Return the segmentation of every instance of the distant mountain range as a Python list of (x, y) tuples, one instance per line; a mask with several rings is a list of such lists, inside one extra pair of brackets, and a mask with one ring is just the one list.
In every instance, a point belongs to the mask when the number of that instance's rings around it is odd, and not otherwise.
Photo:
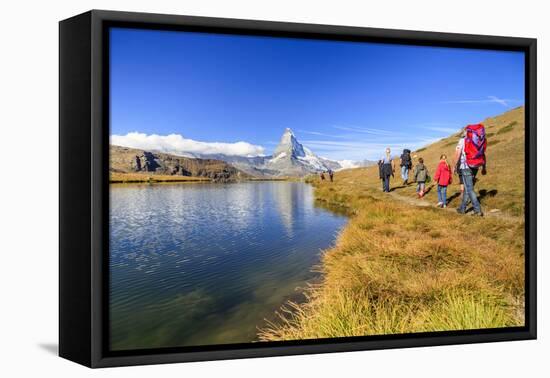
[(372, 165), (375, 163), (367, 160), (360, 162), (347, 160), (335, 161), (320, 157), (304, 146), (297, 140), (291, 129), (286, 128), (279, 142), (272, 155), (249, 157), (218, 154), (202, 154), (183, 152), (177, 155), (153, 151), (146, 151), (117, 146), (111, 146), (111, 171), (116, 172), (140, 172), (145, 171), (154, 173), (186, 175), (191, 174), (208, 175), (209, 168), (215, 168), (211, 175), (232, 177), (248, 175), (255, 177), (300, 177), (329, 170), (335, 171)]

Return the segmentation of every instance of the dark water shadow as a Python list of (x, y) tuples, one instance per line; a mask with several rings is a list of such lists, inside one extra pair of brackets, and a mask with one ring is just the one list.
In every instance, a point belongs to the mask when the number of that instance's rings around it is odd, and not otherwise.
[(45, 351), (49, 353), (57, 356), (59, 352), (59, 348), (57, 343), (42, 343), (38, 344), (38, 348), (39, 347)]
[(328, 203), (317, 198), (316, 198), (314, 202), (314, 207), (322, 209), (330, 212), (340, 216), (351, 217), (349, 216), (353, 215), (353, 211), (348, 207), (343, 205), (341, 206), (332, 203)]

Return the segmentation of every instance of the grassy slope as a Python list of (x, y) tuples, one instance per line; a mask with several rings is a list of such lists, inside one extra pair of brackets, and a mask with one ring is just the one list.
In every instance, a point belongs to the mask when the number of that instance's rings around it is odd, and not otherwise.
[[(377, 167), (337, 172), (334, 183), (314, 181), (318, 200), (333, 206), (345, 207), (353, 214), (346, 228), (340, 233), (335, 246), (324, 254), (322, 259), (323, 283), (308, 290), (308, 301), (300, 305), (289, 303), (281, 310), (279, 322), (269, 324), (258, 333), (261, 340), (279, 340), (464, 329), (488, 328), (523, 325), (524, 297), (524, 277), (523, 164), (523, 140), (524, 132), (523, 108), (519, 108), (485, 121), (489, 135), (488, 160), (488, 175), (480, 177), (476, 188), (486, 194), (480, 199), (486, 210), (498, 208), (505, 217), (494, 216), (481, 218), (460, 215), (429, 206), (419, 207), (401, 199), (410, 198), (414, 201), (414, 186), (397, 188), (391, 195), (381, 193)], [(432, 173), (442, 152), (451, 156), (457, 139), (454, 135), (414, 153), (423, 157)], [(423, 201), (436, 203), (436, 192), (432, 190)], [(453, 185), (448, 192), (452, 196), (459, 186)], [(451, 205), (458, 205), (459, 197), (454, 197)]]
[[(475, 187), (481, 197), (481, 201), (487, 210), (498, 209), (511, 215), (523, 216), (524, 210), (524, 169), (523, 165), (525, 160), (524, 149), (524, 108), (520, 107), (493, 118), (486, 119), (483, 123), (486, 127), (488, 137), (487, 158), (487, 165), (488, 175), (479, 177)], [(428, 146), (425, 150), (413, 153), (419, 157), (423, 157), (433, 175), (441, 154), (446, 152), (450, 163), (459, 137), (455, 135)], [(450, 196), (458, 191), (458, 179), (455, 175), (455, 184), (449, 188)], [(434, 190), (428, 198), (436, 202), (438, 193)], [(458, 195), (450, 204), (458, 207), (459, 200)], [(407, 192), (412, 193), (412, 188)]]

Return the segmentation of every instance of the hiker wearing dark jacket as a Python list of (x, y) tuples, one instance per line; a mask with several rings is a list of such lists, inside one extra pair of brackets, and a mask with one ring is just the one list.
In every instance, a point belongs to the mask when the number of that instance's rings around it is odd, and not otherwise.
[(394, 176), (395, 168), (395, 164), (391, 157), (391, 151), (389, 147), (385, 150), (385, 155), (378, 161), (379, 167), (379, 175), (382, 181), (383, 192), (390, 192), (390, 176)]
[(410, 153), (411, 151), (408, 149), (404, 149), (402, 154), (400, 158), (401, 176), (403, 180), (403, 185), (407, 185), (408, 183), (409, 172), (412, 167), (412, 161)]
[(419, 163), (415, 166), (414, 177), (416, 183), (417, 181), (417, 193), (420, 198), (424, 197), (425, 191), (425, 184), (428, 179), (429, 175), (428, 169), (427, 168), (424, 164), (424, 162), (423, 158), (419, 158), (418, 161)]

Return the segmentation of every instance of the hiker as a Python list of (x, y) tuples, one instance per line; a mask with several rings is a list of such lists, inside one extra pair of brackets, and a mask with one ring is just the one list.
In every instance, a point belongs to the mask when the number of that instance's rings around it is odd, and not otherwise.
[(391, 157), (391, 151), (389, 147), (385, 151), (385, 155), (378, 161), (379, 169), (379, 175), (382, 181), (383, 192), (390, 192), (390, 176), (394, 177), (395, 169), (395, 164)]
[(471, 202), (474, 210), (474, 215), (484, 216), (478, 199), (474, 189), (476, 176), (480, 167), (483, 175), (486, 175), (486, 161), (485, 154), (487, 141), (485, 135), (485, 127), (481, 124), (467, 125), (456, 147), (454, 159), (459, 175), (462, 175), (462, 180), (464, 188), (461, 205), (457, 209), (457, 213), (465, 214), (468, 202)]
[(334, 173), (329, 167), (328, 172), (327, 170), (330, 180), (330, 182), (333, 182), (333, 177)]
[(419, 198), (423, 198), (425, 191), (425, 184), (427, 180), (428, 182), (429, 176), (428, 168), (424, 165), (424, 161), (421, 157), (418, 159), (418, 163), (415, 168), (414, 175), (415, 182), (417, 183), (417, 193)]
[(437, 167), (436, 171), (434, 175), (434, 179), (438, 186), (437, 188), (438, 196), (438, 202), (436, 206), (438, 207), (447, 208), (447, 186), (452, 183), (452, 173), (451, 168), (447, 160), (447, 156), (443, 153), (440, 157), (440, 161)]
[(325, 179), (324, 172), (320, 172), (320, 177), (323, 182)]
[(403, 180), (403, 185), (407, 185), (408, 183), (408, 177), (410, 169), (412, 169), (412, 163), (411, 154), (410, 156), (411, 151), (408, 149), (404, 149), (402, 154), (400, 158), (401, 176)]

